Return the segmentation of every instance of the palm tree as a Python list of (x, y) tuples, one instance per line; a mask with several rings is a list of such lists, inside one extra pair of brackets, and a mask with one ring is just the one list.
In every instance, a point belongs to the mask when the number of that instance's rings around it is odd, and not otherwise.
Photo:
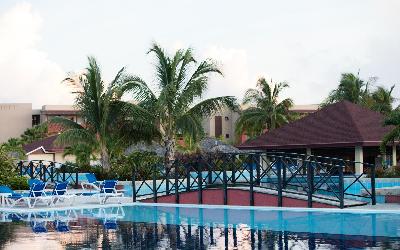
[(23, 159), (27, 156), (25, 156), (25, 151), (24, 151), (22, 146), (23, 142), (20, 139), (16, 138), (10, 138), (8, 141), (0, 145), (0, 151), (7, 153), (10, 157), (17, 159)]
[(94, 146), (89, 144), (83, 143), (77, 143), (72, 145), (65, 148), (63, 153), (63, 157), (70, 155), (74, 155), (76, 158), (76, 164), (79, 166), (86, 166), (84, 167), (90, 166), (90, 160), (96, 157), (92, 154), (97, 150), (92, 147)]
[[(252, 137), (262, 134), (266, 130), (271, 130), (289, 122), (290, 118), (289, 108), (293, 106), (293, 101), (289, 97), (279, 102), (279, 95), (281, 91), (289, 86), (286, 82), (274, 83), (272, 81), (268, 83), (265, 78), (260, 78), (257, 83), (257, 89), (248, 89), (245, 94), (243, 101), (243, 105), (249, 105), (251, 106), (242, 112), (237, 122), (235, 131), (239, 135), (245, 133), (249, 136)], [(269, 85), (273, 85), (273, 88)]]
[(394, 126), (393, 130), (384, 136), (380, 147), (383, 154), (386, 150), (386, 145), (391, 142), (399, 141), (400, 139), (400, 108), (397, 108), (397, 109), (391, 112), (387, 117), (384, 122), (385, 127), (386, 126)]
[(394, 84), (390, 89), (387, 89), (381, 86), (376, 89), (376, 90), (372, 92), (371, 97), (371, 104), (369, 105), (371, 109), (379, 112), (383, 114), (389, 114), (392, 110), (392, 105), (395, 100), (395, 99), (392, 95), (393, 90), (395, 86)]
[(204, 93), (207, 88), (209, 75), (213, 73), (218, 74), (222, 74), (218, 67), (209, 59), (198, 63), (194, 58), (191, 49), (179, 50), (171, 57), (157, 44), (153, 44), (148, 53), (154, 54), (157, 57), (156, 68), (157, 91), (153, 93), (148, 84), (140, 78), (132, 76), (129, 88), (132, 91), (134, 98), (142, 108), (143, 112), (147, 112), (147, 116), (151, 119), (158, 125), (162, 140), (162, 143), (165, 148), (165, 166), (170, 167), (175, 158), (176, 140), (178, 135), (190, 136), (195, 142), (199, 139), (203, 133), (203, 128), (201, 122), (202, 118), (209, 115), (222, 108), (227, 107), (233, 109), (237, 108), (235, 98), (230, 96), (217, 97), (205, 100), (201, 100)]
[(124, 67), (120, 70), (112, 81), (106, 86), (102, 78), (100, 69), (94, 57), (88, 57), (89, 65), (84, 74), (80, 76), (78, 80), (71, 78), (65, 78), (66, 81), (77, 87), (75, 104), (84, 121), (84, 124), (79, 124), (68, 119), (60, 117), (54, 118), (51, 122), (58, 123), (62, 125), (65, 131), (59, 135), (56, 142), (62, 145), (85, 144), (100, 151), (100, 160), (103, 168), (110, 169), (110, 157), (126, 148), (132, 143), (142, 140), (150, 140), (158, 134), (153, 124), (142, 118), (142, 112), (133, 104), (121, 101), (126, 85), (129, 81), (124, 72)]
[[(338, 88), (330, 92), (328, 97), (321, 106), (324, 106), (345, 100), (358, 104), (364, 104), (369, 94), (369, 88), (370, 82), (365, 83), (361, 78), (360, 80), (359, 73), (355, 75), (351, 73), (343, 73), (339, 84)], [(373, 81), (377, 78), (371, 78), (371, 81)]]

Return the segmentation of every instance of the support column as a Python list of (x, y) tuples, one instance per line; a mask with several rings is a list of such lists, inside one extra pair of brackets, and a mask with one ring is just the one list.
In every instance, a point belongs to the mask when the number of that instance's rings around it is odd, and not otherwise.
[(362, 174), (363, 172), (363, 147), (359, 146), (356, 146), (355, 149), (355, 170), (356, 174)]
[(392, 147), (392, 166), (396, 166), (397, 164), (397, 155), (396, 148), (396, 144), (394, 143)]
[(312, 153), (311, 148), (306, 148), (306, 155), (312, 155)]

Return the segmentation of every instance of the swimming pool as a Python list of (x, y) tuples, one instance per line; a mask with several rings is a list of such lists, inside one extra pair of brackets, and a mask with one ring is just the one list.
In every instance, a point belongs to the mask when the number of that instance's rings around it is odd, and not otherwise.
[(234, 207), (229, 208), (220, 206), (185, 206), (143, 204), (123, 206), (59, 211), (54, 210), (32, 213), (22, 213), (0, 212), (0, 249), (13, 249), (22, 247), (56, 249), (79, 249), (83, 248), (126, 249), (138, 248), (149, 249), (203, 249), (210, 248), (219, 249), (236, 247), (250, 249), (278, 248), (285, 249), (334, 249), (355, 248), (360, 249), (369, 247), (399, 249), (400, 245), (400, 213), (376, 213), (355, 211), (349, 212), (340, 212), (336, 210), (313, 210)]

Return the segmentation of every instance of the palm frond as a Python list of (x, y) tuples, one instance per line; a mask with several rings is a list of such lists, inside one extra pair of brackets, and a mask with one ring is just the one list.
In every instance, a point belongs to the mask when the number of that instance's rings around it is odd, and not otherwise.
[(58, 117), (51, 118), (49, 122), (50, 123), (57, 124), (61, 125), (64, 129), (83, 129), (83, 127), (79, 124), (69, 119), (62, 117), (56, 116)]
[(203, 101), (197, 104), (188, 111), (188, 113), (189, 113), (203, 117), (209, 116), (212, 114), (225, 108), (227, 108), (234, 111), (239, 109), (236, 100), (236, 98), (232, 96), (223, 96), (221, 97), (211, 98)]

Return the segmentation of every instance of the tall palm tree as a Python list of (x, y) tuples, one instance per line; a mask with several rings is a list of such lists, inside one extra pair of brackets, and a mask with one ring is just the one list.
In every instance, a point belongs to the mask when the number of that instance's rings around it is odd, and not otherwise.
[(209, 59), (198, 63), (194, 58), (191, 49), (179, 50), (171, 57), (157, 44), (153, 44), (148, 53), (154, 54), (157, 58), (156, 67), (156, 89), (155, 93), (142, 78), (131, 76), (129, 89), (132, 91), (134, 98), (142, 108), (143, 112), (147, 112), (149, 118), (153, 120), (158, 125), (162, 140), (162, 143), (165, 148), (165, 166), (170, 167), (175, 158), (176, 142), (177, 135), (189, 136), (195, 141), (199, 139), (203, 133), (203, 128), (201, 122), (202, 118), (211, 114), (225, 107), (236, 109), (237, 107), (234, 97), (230, 96), (217, 97), (209, 99), (203, 100), (202, 99), (208, 84), (209, 75), (213, 73), (218, 74), (222, 74), (219, 68)]
[[(370, 82), (365, 83), (361, 78), (360, 80), (359, 74), (355, 75), (352, 73), (343, 73), (341, 77), (340, 82), (338, 88), (330, 92), (328, 97), (323, 104), (323, 106), (345, 100), (358, 104), (364, 104), (366, 98), (369, 94), (369, 88)], [(371, 80), (375, 80), (375, 78), (371, 78)]]
[[(248, 89), (245, 94), (243, 101), (243, 105), (249, 105), (251, 106), (242, 112), (236, 124), (235, 130), (238, 135), (245, 133), (249, 136), (252, 137), (262, 134), (266, 130), (272, 130), (288, 122), (290, 118), (289, 108), (293, 106), (293, 101), (289, 98), (279, 101), (279, 95), (281, 91), (289, 86), (286, 82), (274, 83), (271, 81), (269, 84), (265, 78), (260, 78), (257, 83), (257, 89)], [(273, 87), (269, 86), (273, 84)]]
[(386, 151), (386, 145), (390, 143), (391, 142), (400, 141), (400, 108), (397, 108), (388, 115), (384, 122), (385, 127), (386, 126), (394, 126), (393, 130), (384, 136), (384, 137), (381, 144), (381, 151), (384, 152)]
[(385, 87), (379, 86), (376, 90), (372, 92), (371, 97), (371, 104), (369, 105), (371, 109), (379, 112), (383, 114), (388, 114), (393, 110), (392, 105), (395, 100), (395, 99), (392, 95), (393, 90), (395, 86), (394, 84), (390, 89), (386, 89)]
[(104, 169), (110, 168), (110, 158), (116, 153), (127, 147), (132, 143), (142, 140), (150, 140), (158, 134), (155, 126), (143, 119), (142, 112), (133, 104), (121, 101), (126, 85), (130, 82), (124, 73), (124, 67), (120, 70), (112, 81), (107, 86), (102, 78), (100, 69), (94, 57), (88, 57), (89, 64), (84, 74), (77, 79), (71, 78), (66, 78), (65, 81), (72, 83), (77, 88), (76, 95), (75, 104), (84, 121), (84, 124), (79, 124), (68, 119), (60, 117), (54, 118), (51, 122), (58, 123), (62, 125), (65, 131), (58, 136), (57, 143), (64, 145), (69, 145), (81, 143), (90, 145), (91, 148), (95, 148), (99, 150), (101, 163)]

